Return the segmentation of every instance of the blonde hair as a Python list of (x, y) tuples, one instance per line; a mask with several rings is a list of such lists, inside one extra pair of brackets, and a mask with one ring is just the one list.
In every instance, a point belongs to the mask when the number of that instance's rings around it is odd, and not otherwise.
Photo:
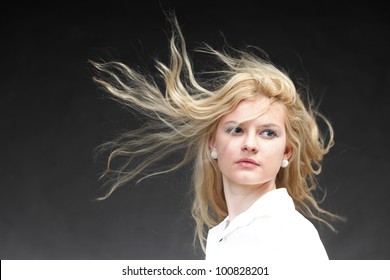
[[(153, 76), (143, 74), (118, 61), (100, 62), (91, 62), (97, 71), (94, 80), (114, 98), (147, 118), (145, 124), (137, 130), (125, 133), (115, 140), (104, 144), (102, 148), (110, 151), (105, 176), (112, 174), (108, 191), (101, 199), (109, 197), (113, 191), (133, 180), (141, 180), (149, 176), (175, 171), (189, 163), (193, 163), (193, 192), (194, 196), (192, 214), (196, 222), (196, 235), (204, 251), (207, 229), (216, 225), (228, 215), (226, 203), (223, 192), (222, 177), (215, 160), (210, 157), (210, 141), (220, 119), (225, 115), (233, 111), (240, 101), (254, 97), (259, 92), (270, 98), (272, 102), (279, 102), (284, 105), (287, 137), (287, 144), (292, 150), (289, 168), (281, 169), (276, 178), (277, 187), (285, 187), (293, 199), (297, 209), (308, 217), (320, 221), (333, 228), (328, 220), (339, 217), (321, 208), (313, 193), (317, 186), (315, 178), (321, 171), (321, 161), (333, 144), (333, 130), (330, 122), (317, 111), (309, 102), (305, 104), (300, 94), (287, 74), (273, 65), (265, 54), (260, 50), (261, 56), (249, 51), (227, 49), (218, 51), (206, 44), (197, 50), (202, 53), (214, 56), (218, 62), (217, 70), (207, 72), (212, 78), (200, 83), (201, 78), (196, 76), (189, 56), (187, 52), (184, 38), (176, 18), (172, 16), (170, 20), (173, 30), (170, 40), (170, 62), (168, 66), (156, 59), (156, 67), (161, 75), (164, 86), (161, 90)], [(157, 163), (171, 155), (175, 155), (179, 150), (184, 152), (177, 162), (164, 169), (151, 170)], [(329, 134), (326, 138), (320, 134), (317, 122), (319, 116), (328, 127)], [(112, 168), (113, 161), (125, 159), (117, 169)], [(235, 53), (230, 55), (229, 50)]]

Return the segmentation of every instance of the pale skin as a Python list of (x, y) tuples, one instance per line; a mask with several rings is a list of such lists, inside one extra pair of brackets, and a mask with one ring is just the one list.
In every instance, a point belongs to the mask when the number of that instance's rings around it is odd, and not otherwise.
[[(218, 155), (218, 165), (222, 174), (224, 190), (230, 221), (246, 210), (258, 199), (267, 192), (276, 189), (275, 181), (283, 159), (289, 159), (291, 155), (291, 150), (287, 145), (284, 117), (283, 105), (278, 102), (273, 102), (265, 113), (254, 119), (250, 119), (260, 111), (269, 106), (270, 99), (259, 93), (255, 99), (241, 101), (235, 109), (220, 120), (215, 133), (210, 142), (210, 146), (211, 150), (216, 150)], [(250, 120), (242, 122), (245, 118)]]

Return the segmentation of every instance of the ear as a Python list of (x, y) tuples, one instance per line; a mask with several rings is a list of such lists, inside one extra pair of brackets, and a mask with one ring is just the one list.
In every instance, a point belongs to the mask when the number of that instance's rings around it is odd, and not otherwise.
[(286, 146), (284, 154), (283, 159), (289, 159), (291, 156), (293, 152), (292, 148), (290, 146)]
[(210, 148), (215, 149), (216, 149), (216, 144), (215, 135), (213, 135), (210, 140), (210, 145), (209, 143), (210, 147)]

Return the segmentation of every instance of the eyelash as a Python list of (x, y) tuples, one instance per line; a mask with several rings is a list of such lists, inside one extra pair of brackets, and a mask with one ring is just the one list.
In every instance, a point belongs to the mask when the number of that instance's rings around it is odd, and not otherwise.
[[(236, 135), (242, 132), (242, 129), (239, 127), (230, 127), (226, 129), (226, 132), (233, 135)], [(240, 130), (240, 132), (237, 132), (237, 130)]]
[[(277, 137), (278, 135), (275, 130), (269, 129), (265, 129), (261, 131), (260, 134), (261, 135), (265, 133), (266, 133), (265, 137), (269, 139), (271, 139)], [(226, 129), (226, 132), (232, 135), (240, 135), (243, 133), (243, 129), (239, 127), (230, 127)]]

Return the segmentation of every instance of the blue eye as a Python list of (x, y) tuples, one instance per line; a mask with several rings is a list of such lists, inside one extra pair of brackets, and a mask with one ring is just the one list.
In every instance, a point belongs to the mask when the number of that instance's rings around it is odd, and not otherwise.
[(263, 130), (260, 134), (266, 137), (266, 138), (270, 138), (271, 139), (278, 136), (276, 132), (275, 131), (270, 129), (265, 129), (267, 130)]

